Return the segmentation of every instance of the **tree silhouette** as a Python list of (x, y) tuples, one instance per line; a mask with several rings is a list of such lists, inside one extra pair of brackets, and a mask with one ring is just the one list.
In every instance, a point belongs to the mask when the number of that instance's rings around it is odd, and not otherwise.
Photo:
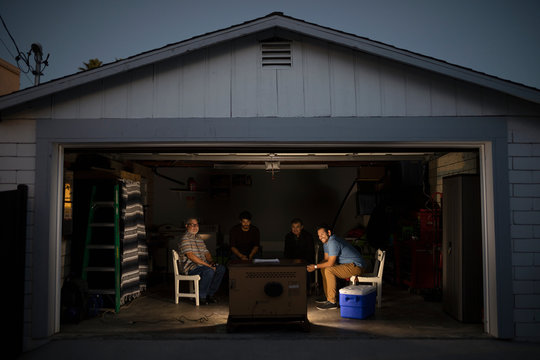
[(83, 62), (83, 63), (85, 67), (79, 67), (78, 69), (82, 71), (84, 71), (96, 68), (101, 66), (102, 65), (102, 61), (101, 61), (97, 58), (93, 58), (95, 59), (89, 59), (89, 61), (87, 62)]

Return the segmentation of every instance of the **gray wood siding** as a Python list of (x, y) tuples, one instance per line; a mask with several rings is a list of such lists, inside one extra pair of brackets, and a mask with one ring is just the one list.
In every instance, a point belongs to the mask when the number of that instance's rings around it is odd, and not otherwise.
[(507, 96), (483, 88), (353, 50), (304, 38), (292, 42), (293, 63), (290, 69), (261, 68), (259, 43), (254, 35), (194, 52), (89, 84), (68, 92), (56, 94), (52, 100), (50, 116), (57, 118), (212, 118), (235, 117), (288, 117), (413, 116), (469, 116), (498, 115), (519, 112), (519, 105), (511, 109)]

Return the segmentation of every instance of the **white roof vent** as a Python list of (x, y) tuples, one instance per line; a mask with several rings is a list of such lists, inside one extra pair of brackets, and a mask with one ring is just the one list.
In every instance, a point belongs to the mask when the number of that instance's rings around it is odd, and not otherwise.
[(292, 52), (291, 41), (285, 40), (273, 40), (269, 41), (261, 41), (261, 63), (263, 68), (292, 68)]

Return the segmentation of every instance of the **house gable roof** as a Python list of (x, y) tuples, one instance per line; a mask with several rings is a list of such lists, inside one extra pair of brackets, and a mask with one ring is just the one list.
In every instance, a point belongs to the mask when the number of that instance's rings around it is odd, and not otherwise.
[(280, 28), (360, 51), (420, 68), (502, 92), (535, 103), (540, 103), (540, 90), (520, 84), (485, 74), (426, 56), (418, 54), (355, 35), (347, 33), (301, 20), (276, 12), (260, 18), (198, 36), (124, 59), (113, 62), (94, 69), (70, 75), (0, 97), (0, 110), (6, 109), (18, 105), (71, 88), (154, 63), (223, 42), (274, 28)]

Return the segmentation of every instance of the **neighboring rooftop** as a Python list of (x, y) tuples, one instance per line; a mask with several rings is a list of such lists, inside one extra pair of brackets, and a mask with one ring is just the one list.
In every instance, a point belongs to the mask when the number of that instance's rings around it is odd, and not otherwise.
[(0, 96), (12, 93), (20, 89), (20, 71), (17, 67), (6, 61), (0, 58)]

